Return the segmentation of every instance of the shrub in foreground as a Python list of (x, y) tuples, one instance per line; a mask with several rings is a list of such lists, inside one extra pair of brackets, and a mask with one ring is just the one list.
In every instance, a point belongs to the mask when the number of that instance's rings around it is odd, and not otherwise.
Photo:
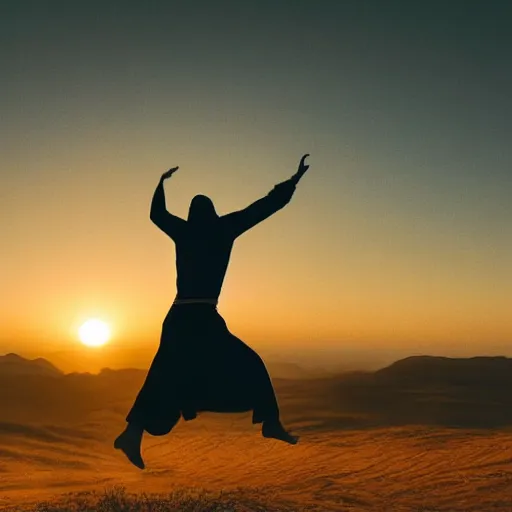
[[(31, 508), (31, 512), (296, 512), (298, 508), (288, 503), (271, 498), (265, 498), (261, 495), (257, 497), (251, 496), (252, 492), (246, 491), (212, 492), (203, 490), (178, 490), (166, 495), (148, 494), (135, 494), (127, 493), (123, 487), (115, 487), (102, 493), (88, 492), (67, 495), (58, 501), (39, 503), (35, 508)], [(304, 506), (300, 506), (301, 511), (312, 511), (321, 509)]]

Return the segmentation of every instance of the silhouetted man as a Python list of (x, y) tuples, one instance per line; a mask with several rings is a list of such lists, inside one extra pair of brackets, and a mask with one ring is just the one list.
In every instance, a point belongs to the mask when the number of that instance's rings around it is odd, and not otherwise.
[(284, 207), (291, 199), (297, 183), (309, 167), (304, 162), (307, 155), (303, 155), (298, 171), (292, 178), (275, 186), (269, 194), (246, 208), (223, 216), (218, 216), (211, 200), (203, 195), (196, 195), (191, 202), (187, 221), (168, 212), (165, 204), (164, 181), (172, 176), (179, 168), (173, 168), (163, 174), (153, 196), (150, 219), (176, 243), (177, 295), (163, 323), (160, 344), (145, 381), (126, 420), (128, 425), (115, 441), (114, 447), (122, 450), (133, 464), (142, 469), (141, 445), (144, 430), (153, 435), (163, 435), (169, 433), (183, 415), (184, 420), (193, 420), (199, 411), (226, 412), (253, 411), (252, 423), (262, 423), (262, 435), (295, 444), (299, 438), (288, 433), (281, 424), (278, 405), (270, 377), (262, 360), (252, 349), (231, 333), (217, 309), (217, 303), (235, 238)]

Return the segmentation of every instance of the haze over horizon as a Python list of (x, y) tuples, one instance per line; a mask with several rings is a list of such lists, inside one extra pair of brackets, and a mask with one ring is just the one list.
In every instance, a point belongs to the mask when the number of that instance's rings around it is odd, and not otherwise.
[[(162, 321), (175, 295), (174, 246), (149, 220), (149, 203), (161, 173), (178, 164), (181, 168), (166, 186), (168, 210), (185, 219), (191, 198), (199, 192), (211, 196), (221, 214), (243, 208), (295, 173), (301, 154), (310, 153), (310, 168), (288, 206), (236, 241), (218, 309), (234, 333), (254, 348), (307, 358), (312, 350), (325, 351), (326, 362), (334, 352), (368, 360), (387, 357), (391, 360), (418, 353), (459, 356), (512, 354), (512, 201), (512, 153), (509, 139), (512, 132), (512, 66), (508, 55), (512, 44), (507, 5), (466, 2), (441, 3), (281, 2), (154, 2), (20, 3), (12, 1), (2, 5), (0, 60), (2, 66), (0, 148), (2, 249), (0, 259), (0, 351), (43, 356), (64, 351), (112, 367), (121, 353), (154, 355)], [(107, 346), (92, 349), (79, 345), (77, 327), (89, 317), (100, 317), (110, 324), (114, 335)]]
[[(275, 370), (284, 363), (286, 368), (293, 367), (299, 372), (311, 372), (316, 376), (340, 374), (356, 371), (375, 371), (389, 366), (398, 361), (417, 356), (458, 358), (485, 357), (507, 357), (502, 354), (483, 352), (475, 355), (468, 350), (447, 350), (442, 353), (426, 350), (407, 351), (407, 348), (390, 348), (370, 351), (366, 346), (358, 349), (344, 346), (333, 348), (313, 348), (296, 350), (281, 350), (265, 346), (259, 350), (273, 378), (280, 377), (280, 372)], [(12, 354), (31, 360), (42, 358), (49, 362), (65, 373), (83, 372), (98, 373), (104, 369), (120, 370), (127, 369), (136, 369), (147, 370), (157, 348), (157, 342), (138, 345), (128, 348), (121, 342), (109, 344), (100, 350), (91, 350), (77, 344), (60, 350), (16, 350), (0, 353), (0, 357)]]

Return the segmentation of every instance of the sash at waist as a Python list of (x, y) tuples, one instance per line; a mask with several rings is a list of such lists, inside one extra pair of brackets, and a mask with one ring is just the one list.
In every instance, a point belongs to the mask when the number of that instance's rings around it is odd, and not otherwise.
[(211, 299), (207, 298), (195, 298), (191, 299), (174, 299), (173, 305), (197, 304), (210, 304), (216, 306), (218, 305), (218, 299), (212, 298)]

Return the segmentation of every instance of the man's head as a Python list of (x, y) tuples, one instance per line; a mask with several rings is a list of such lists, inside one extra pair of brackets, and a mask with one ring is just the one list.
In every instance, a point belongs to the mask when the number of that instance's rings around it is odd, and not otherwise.
[(196, 225), (203, 225), (212, 223), (219, 218), (212, 201), (209, 197), (202, 195), (196, 195), (192, 200), (189, 208), (188, 221)]

